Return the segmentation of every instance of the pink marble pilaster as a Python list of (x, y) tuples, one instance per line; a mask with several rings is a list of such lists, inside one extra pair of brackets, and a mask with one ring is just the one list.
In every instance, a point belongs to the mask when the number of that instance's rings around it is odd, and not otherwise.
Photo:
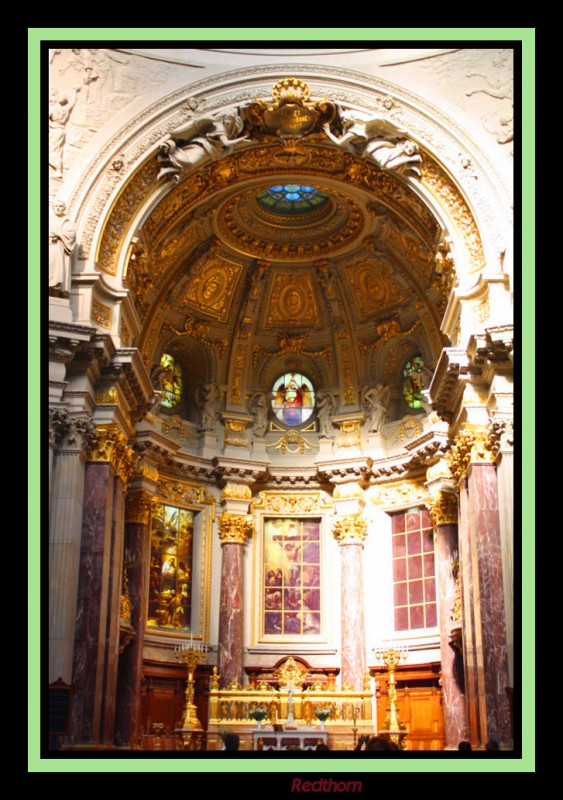
[(500, 531), (499, 502), (496, 467), (489, 463), (473, 463), (469, 478), (469, 489), (471, 520), (470, 528), (475, 540), (474, 550), (477, 562), (477, 584), (474, 588), (478, 593), (479, 618), (476, 622), (475, 636), (478, 665), (478, 676), (481, 693), (481, 705), (485, 712), (485, 719), (481, 721), (481, 745), (493, 739), (503, 746), (512, 746), (510, 711), (507, 695), (509, 684), (501, 538)]
[(359, 543), (346, 543), (342, 542), (341, 547), (341, 632), (342, 683), (349, 682), (354, 690), (361, 690), (366, 669), (365, 654), (365, 638), (362, 555), (363, 545)]
[(234, 680), (242, 683), (243, 675), (243, 553), (244, 544), (237, 542), (224, 542), (222, 546), (222, 566), (219, 625), (218, 668), (221, 679), (222, 685), (226, 686)]
[(450, 637), (456, 589), (456, 583), (453, 570), (457, 549), (457, 524), (438, 524), (436, 528), (435, 554), (437, 587), (439, 599), (439, 617), (441, 664), (441, 675), (446, 749), (457, 749), (459, 742), (470, 739), (465, 692), (464, 670), (462, 654), (458, 648), (453, 645)]

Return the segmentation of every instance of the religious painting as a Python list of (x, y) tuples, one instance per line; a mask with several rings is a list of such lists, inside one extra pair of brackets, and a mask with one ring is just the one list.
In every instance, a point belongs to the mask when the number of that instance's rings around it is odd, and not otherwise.
[(263, 629), (265, 635), (295, 636), (320, 634), (321, 630), (321, 523), (319, 519), (268, 518), (264, 520), (264, 608)]
[(194, 527), (193, 512), (164, 504), (156, 504), (153, 511), (151, 526), (151, 544), (149, 578), (147, 627), (172, 630), (191, 629), (192, 592), (193, 531)]
[(296, 373), (286, 373), (277, 378), (272, 388), (271, 397), (272, 409), (278, 420), (288, 425), (298, 425), (306, 421), (312, 414), (315, 401), (315, 392), (312, 383), (306, 376)]

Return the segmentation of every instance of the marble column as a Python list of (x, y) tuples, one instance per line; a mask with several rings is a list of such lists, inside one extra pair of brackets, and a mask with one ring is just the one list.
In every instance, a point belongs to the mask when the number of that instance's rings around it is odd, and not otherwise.
[(450, 491), (439, 491), (429, 504), (435, 532), (435, 555), (437, 588), (439, 603), (439, 618), (441, 665), (441, 675), (445, 736), (445, 750), (456, 750), (459, 742), (470, 738), (467, 712), (461, 639), (457, 635), (457, 624), (460, 614), (458, 532), (458, 506), (457, 493)]
[(95, 432), (95, 427), (86, 415), (72, 416), (65, 410), (55, 410), (50, 416), (52, 471), (49, 531), (49, 684), (61, 678), (66, 684), (71, 685), (80, 558), (85, 460), (85, 451)]
[(73, 668), (73, 691), (70, 726), (70, 745), (98, 747), (113, 747), (120, 632), (120, 598), (123, 564), (124, 517), (124, 486), (132, 453), (127, 447), (125, 437), (114, 429), (97, 432), (94, 448), (89, 453), (90, 460), (86, 465), (85, 473), (82, 536)]
[(219, 533), (222, 544), (222, 566), (219, 623), (218, 668), (223, 686), (227, 686), (233, 681), (243, 682), (243, 558), (244, 544), (252, 532), (252, 518), (246, 515), (224, 512), (219, 519)]
[[(124, 580), (128, 586), (122, 586), (121, 636), (115, 730), (115, 744), (120, 745), (129, 745), (131, 738), (140, 735), (139, 727), (141, 698), (141, 689), (143, 658), (143, 637), (146, 620), (147, 586), (147, 579), (150, 550), (150, 515), (152, 503), (151, 495), (145, 492), (133, 492), (126, 495), (125, 554)], [(129, 623), (131, 639), (128, 640), (127, 629), (123, 627)]]
[(477, 655), (480, 667), (481, 703), (485, 711), (486, 724), (481, 724), (481, 744), (494, 739), (502, 746), (512, 746), (509, 702), (506, 691), (509, 685), (508, 661), (503, 576), (502, 551), (500, 531), (499, 504), (496, 469), (493, 463), (478, 462), (472, 464), (469, 473), (470, 529), (475, 541), (474, 549), (477, 562), (478, 581), (475, 595), (480, 613), (476, 620), (475, 635)]
[(361, 512), (340, 516), (334, 524), (334, 532), (341, 548), (341, 671), (342, 685), (349, 684), (353, 690), (362, 690), (364, 686), (364, 679), (366, 668), (363, 577), (363, 544), (368, 526), (364, 516)]

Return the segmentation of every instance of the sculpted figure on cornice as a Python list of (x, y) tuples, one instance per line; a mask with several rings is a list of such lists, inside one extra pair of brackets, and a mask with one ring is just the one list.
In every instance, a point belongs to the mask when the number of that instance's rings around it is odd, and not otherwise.
[(195, 395), (196, 402), (201, 414), (201, 431), (214, 431), (219, 418), (219, 414), (221, 402), (221, 391), (218, 385), (213, 383), (207, 383), (196, 388)]
[(157, 179), (170, 175), (177, 180), (181, 171), (197, 164), (207, 158), (215, 159), (228, 154), (234, 145), (242, 141), (248, 141), (248, 136), (240, 136), (243, 129), (243, 122), (237, 111), (216, 118), (204, 117), (192, 121), (189, 126), (166, 139), (160, 146), (161, 153), (159, 159), (161, 166)]
[(268, 417), (269, 399), (267, 393), (256, 392), (252, 397), (250, 403), (250, 409), (253, 416), (253, 424), (252, 431), (254, 436), (261, 438), (263, 438), (267, 430), (268, 424)]
[(334, 396), (329, 391), (321, 391), (317, 393), (316, 404), (316, 409), (319, 422), (319, 434), (321, 438), (333, 438), (335, 433), (332, 422), (332, 418), (335, 410), (336, 404)]
[(49, 113), (49, 165), (53, 172), (53, 177), (62, 178), (63, 172), (63, 153), (66, 136), (66, 126), (77, 100), (81, 86), (77, 86), (71, 91), (67, 93), (59, 92), (55, 90), (51, 93)]
[(380, 433), (387, 418), (391, 388), (381, 383), (374, 384), (376, 385), (364, 387), (361, 394), (362, 404), (368, 416), (366, 423), (368, 431), (372, 433)]
[(343, 133), (339, 136), (334, 134), (328, 122), (324, 126), (324, 130), (328, 137), (336, 144), (345, 148), (355, 155), (375, 161), (381, 168), (407, 174), (421, 175), (416, 165), (422, 161), (417, 144), (404, 137), (405, 131), (389, 118), (382, 115), (373, 117), (365, 121), (359, 118), (353, 111), (340, 109), (340, 117)]
[(73, 223), (66, 214), (66, 204), (60, 200), (54, 200), (49, 218), (49, 294), (68, 297), (70, 292), (71, 278), (71, 257), (76, 244), (76, 230)]

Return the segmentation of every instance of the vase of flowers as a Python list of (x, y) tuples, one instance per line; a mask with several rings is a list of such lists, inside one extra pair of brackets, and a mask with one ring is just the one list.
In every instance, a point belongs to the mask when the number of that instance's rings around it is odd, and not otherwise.
[(268, 710), (262, 706), (258, 706), (250, 712), (249, 716), (256, 721), (258, 730), (262, 729), (261, 728), (262, 722), (268, 715)]
[(321, 724), (321, 731), (325, 731), (325, 720), (329, 717), (331, 712), (329, 708), (324, 707), (320, 707), (315, 710), (315, 715), (319, 720)]

